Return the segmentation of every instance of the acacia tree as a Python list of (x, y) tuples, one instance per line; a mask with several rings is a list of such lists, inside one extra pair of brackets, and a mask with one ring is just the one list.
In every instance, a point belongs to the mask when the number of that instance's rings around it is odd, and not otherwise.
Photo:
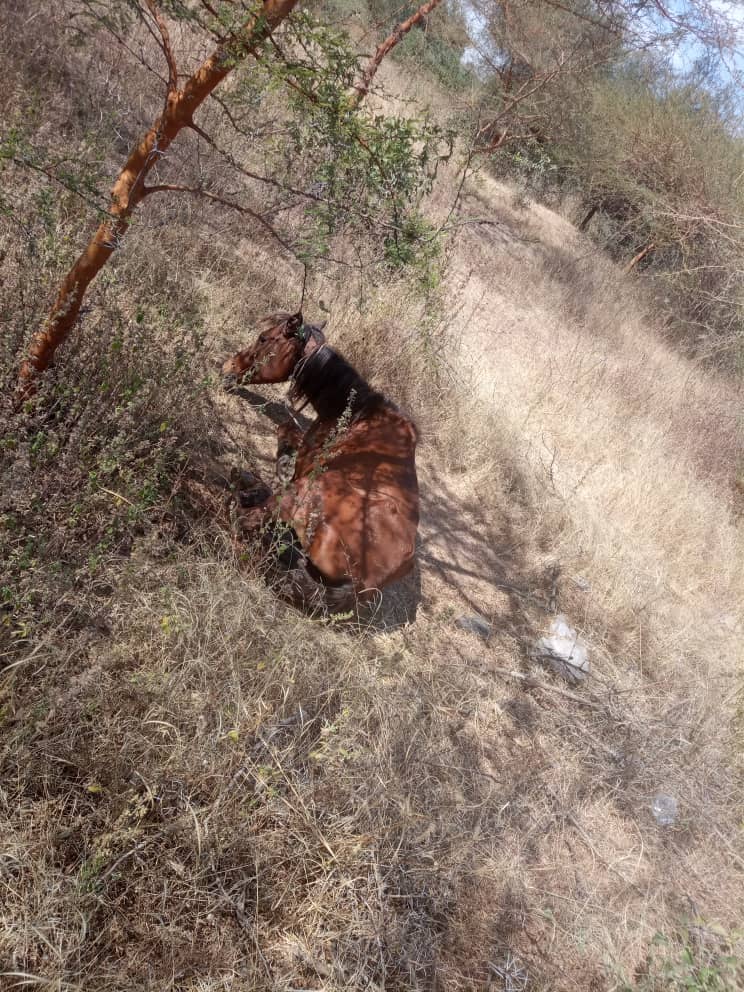
[(264, 0), (259, 10), (209, 56), (183, 86), (179, 86), (179, 73), (171, 45), (167, 22), (154, 0), (145, 0), (149, 12), (157, 27), (168, 70), (167, 93), (162, 113), (131, 151), (112, 188), (108, 216), (102, 222), (64, 279), (45, 326), (36, 333), (19, 374), (20, 393), (24, 398), (31, 394), (34, 378), (48, 367), (57, 349), (65, 340), (77, 319), (87, 288), (115, 251), (126, 233), (133, 211), (149, 191), (146, 182), (149, 173), (183, 128), (196, 128), (193, 114), (226, 77), (237, 62), (253, 51), (287, 16), (296, 5), (297, 0)]
[[(36, 383), (76, 324), (88, 287), (122, 243), (138, 204), (153, 193), (178, 192), (198, 195), (245, 213), (268, 229), (285, 250), (294, 250), (260, 212), (202, 187), (165, 182), (148, 183), (148, 177), (159, 168), (168, 149), (183, 129), (191, 130), (220, 152), (212, 138), (195, 120), (196, 113), (232, 71), (251, 54), (264, 69), (271, 65), (275, 76), (315, 119), (312, 127), (294, 136), (297, 143), (326, 140), (332, 158), (334, 141), (352, 144), (366, 156), (362, 169), (366, 183), (389, 195), (393, 203), (392, 237), (395, 241), (400, 233), (400, 203), (421, 184), (415, 170), (426, 163), (430, 140), (437, 140), (438, 130), (398, 121), (362, 121), (357, 112), (382, 61), (412, 27), (436, 7), (440, 0), (428, 0), (381, 44), (364, 69), (336, 35), (314, 33), (306, 21), (299, 21), (290, 43), (308, 57), (304, 59), (284, 49), (273, 35), (298, 6), (298, 0), (263, 0), (257, 8), (241, 2), (213, 3), (208, 0), (172, 0), (166, 5), (169, 16), (184, 21), (188, 30), (203, 32), (216, 40), (216, 47), (182, 83), (164, 5), (154, 0), (140, 0), (133, 6), (159, 44), (167, 69), (165, 101), (161, 113), (133, 146), (112, 187), (106, 214), (62, 281), (46, 322), (33, 336), (27, 356), (19, 371), (17, 396), (20, 403), (34, 394)], [(312, 202), (317, 217), (337, 205), (345, 190), (321, 194), (293, 188), (271, 177), (257, 175), (226, 155), (237, 171)], [(323, 172), (324, 186), (338, 185), (338, 171), (331, 161)], [(310, 49), (319, 38), (326, 62), (316, 66)], [(229, 118), (230, 113), (224, 102), (218, 101)], [(416, 147), (424, 140), (424, 154)], [(80, 0), (89, 9), (89, 0)]]

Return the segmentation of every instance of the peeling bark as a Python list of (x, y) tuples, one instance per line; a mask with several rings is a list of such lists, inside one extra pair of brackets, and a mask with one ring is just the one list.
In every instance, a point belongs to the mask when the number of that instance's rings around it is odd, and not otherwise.
[(59, 346), (66, 340), (76, 321), (88, 287), (126, 235), (131, 215), (146, 192), (145, 179), (152, 168), (184, 127), (193, 126), (193, 115), (202, 103), (225, 78), (236, 64), (253, 51), (291, 12), (299, 0), (264, 0), (260, 12), (245, 23), (239, 34), (213, 52), (179, 90), (176, 85), (177, 75), (166, 32), (163, 36), (165, 54), (169, 64), (169, 85), (163, 112), (131, 151), (112, 188), (108, 217), (101, 223), (86, 247), (65, 277), (45, 324), (33, 337), (28, 354), (19, 371), (17, 400), (21, 403), (35, 392), (37, 378), (46, 370)]

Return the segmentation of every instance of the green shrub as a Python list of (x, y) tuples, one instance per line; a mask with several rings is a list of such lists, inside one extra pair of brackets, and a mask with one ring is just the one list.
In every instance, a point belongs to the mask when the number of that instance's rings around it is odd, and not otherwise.
[(446, 89), (453, 90), (464, 89), (475, 82), (472, 70), (462, 62), (463, 48), (433, 34), (418, 30), (411, 30), (399, 45), (395, 51), (398, 58), (412, 63), (430, 72)]
[(735, 992), (742, 987), (744, 979), (744, 961), (734, 948), (741, 943), (742, 935), (737, 933), (728, 934), (719, 927), (697, 923), (688, 926), (684, 932), (672, 938), (659, 932), (654, 938), (653, 945), (643, 969), (632, 982), (624, 981), (620, 988), (622, 992)]

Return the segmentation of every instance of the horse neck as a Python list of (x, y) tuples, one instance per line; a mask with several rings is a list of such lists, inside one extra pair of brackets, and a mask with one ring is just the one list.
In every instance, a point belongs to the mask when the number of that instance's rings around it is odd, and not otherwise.
[(348, 411), (353, 415), (379, 397), (364, 379), (345, 358), (329, 346), (324, 344), (298, 365), (294, 378), (295, 390), (311, 403), (321, 420), (336, 419)]

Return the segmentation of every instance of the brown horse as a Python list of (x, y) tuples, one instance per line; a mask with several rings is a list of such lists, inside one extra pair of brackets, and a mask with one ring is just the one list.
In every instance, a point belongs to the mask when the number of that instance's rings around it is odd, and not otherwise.
[(284, 489), (275, 496), (266, 490), (252, 514), (253, 525), (266, 524), (273, 516), (292, 529), (302, 550), (298, 562), (292, 567), (285, 593), (295, 604), (329, 609), (333, 612), (349, 609), (356, 601), (370, 598), (379, 590), (409, 573), (413, 567), (419, 507), (415, 452), (418, 436), (415, 424), (381, 393), (374, 391), (341, 355), (328, 345), (320, 328), (305, 324), (301, 314), (278, 313), (266, 318), (256, 343), (230, 358), (222, 367), (227, 389), (246, 381), (259, 384), (291, 381), (289, 400), (313, 405), (318, 417), (304, 434), (290, 422), (279, 429), (278, 463), (286, 463), (288, 452), (297, 451), (293, 469)]

